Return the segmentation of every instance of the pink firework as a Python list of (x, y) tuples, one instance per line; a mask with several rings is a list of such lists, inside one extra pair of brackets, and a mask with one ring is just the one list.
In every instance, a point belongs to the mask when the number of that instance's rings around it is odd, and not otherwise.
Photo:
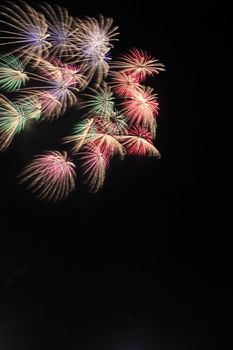
[[(21, 89), (21, 92), (26, 93), (30, 95), (36, 95), (40, 96), (43, 100), (46, 107), (47, 105), (45, 115), (46, 119), (53, 120), (54, 117), (58, 117), (64, 114), (68, 108), (74, 105), (77, 101), (77, 94), (80, 90), (80, 87), (83, 86), (85, 80), (80, 73), (78, 67), (73, 65), (63, 64), (58, 59), (54, 60), (50, 59), (50, 60), (41, 59), (36, 69), (36, 73), (30, 72), (29, 75), (31, 80), (40, 82), (40, 85), (25, 88)], [(48, 115), (50, 108), (52, 109), (51, 119)], [(54, 109), (56, 111), (53, 113)]]
[(140, 91), (134, 93), (127, 99), (122, 103), (123, 107), (123, 112), (126, 117), (131, 122), (129, 123), (139, 125), (141, 124), (145, 126), (150, 128), (151, 130), (154, 129), (155, 122), (155, 118), (158, 114), (159, 110), (159, 105), (157, 101), (156, 95), (152, 93), (154, 89), (147, 87), (141, 87)]
[(67, 82), (67, 85), (72, 86), (78, 87), (80, 90), (85, 88), (86, 86), (86, 79), (82, 73), (81, 72), (81, 68), (75, 64), (71, 64), (63, 63), (58, 58), (54, 58), (49, 60), (53, 65), (54, 66), (58, 68), (58, 72), (60, 72), (64, 81)]
[(110, 155), (100, 147), (90, 144), (85, 147), (84, 151), (80, 155), (81, 167), (83, 170), (83, 174), (86, 178), (86, 182), (91, 192), (97, 192), (102, 188), (105, 178), (106, 171), (109, 165)]
[(123, 72), (113, 72), (112, 74), (111, 72), (112, 79), (112, 83), (111, 85), (114, 92), (118, 97), (126, 97), (140, 90), (139, 80), (138, 80), (137, 76)]
[(57, 151), (50, 151), (45, 154), (38, 156), (29, 164), (25, 167), (19, 176), (20, 178), (20, 183), (29, 182), (28, 189), (32, 189), (32, 192), (36, 192), (39, 199), (54, 202), (61, 200), (66, 198), (70, 192), (74, 190), (75, 186), (75, 182), (76, 176), (74, 163), (69, 159), (66, 152), (61, 153)]
[(43, 119), (48, 121), (52, 121), (57, 118), (59, 117), (62, 106), (62, 105), (60, 102), (52, 92), (46, 91), (40, 91), (36, 93), (37, 96), (41, 106), (42, 116)]
[(159, 152), (154, 146), (152, 142), (152, 138), (151, 134), (148, 130), (143, 127), (133, 127), (128, 131), (128, 135), (121, 136), (117, 137), (119, 141), (123, 144), (126, 150), (129, 155), (140, 156), (154, 156), (158, 158), (160, 158), (160, 154)]
[(56, 100), (60, 103), (61, 107), (60, 111), (60, 115), (63, 115), (67, 109), (74, 105), (77, 101), (77, 93), (79, 92), (79, 88), (77, 86), (78, 82), (76, 81), (80, 78), (80, 74), (77, 75), (74, 73), (73, 66), (67, 65), (63, 65), (59, 66), (58, 63), (60, 61), (56, 60), (53, 64), (51, 61), (41, 60), (38, 69), (38, 74), (33, 74), (33, 79), (38, 80), (44, 83), (42, 86), (38, 86), (36, 89), (32, 88), (29, 88), (29, 92), (35, 92), (42, 89), (47, 91), (50, 93), (50, 97), (54, 96)]
[(151, 76), (157, 74), (161, 71), (165, 70), (163, 64), (158, 62), (158, 60), (149, 55), (145, 52), (141, 50), (135, 49), (130, 49), (128, 54), (122, 55), (117, 61), (113, 62), (112, 67), (121, 71), (122, 72), (136, 76), (140, 82), (144, 80), (147, 76)]
[[(49, 59), (47, 60), (41, 60), (37, 70), (39, 75), (42, 81), (52, 85), (50, 87), (54, 89), (59, 87), (59, 88), (63, 87), (64, 88), (75, 87), (77, 83), (77, 78), (76, 80), (74, 66), (72, 65), (68, 65), (64, 64), (58, 59)], [(76, 71), (78, 71), (78, 68), (76, 68)]]

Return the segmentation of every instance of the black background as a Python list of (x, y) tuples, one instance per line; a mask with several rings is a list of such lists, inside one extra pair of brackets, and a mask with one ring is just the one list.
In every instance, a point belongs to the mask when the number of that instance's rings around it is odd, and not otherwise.
[[(229, 45), (230, 23), (229, 13), (224, 4), (189, 2), (185, 5), (180, 3), (157, 2), (73, 2), (61, 0), (56, 2), (68, 8), (71, 15), (95, 15), (99, 13), (113, 17), (120, 30), (120, 39), (112, 53), (114, 57), (128, 48), (135, 47), (145, 49), (166, 65), (166, 72), (147, 82), (158, 92), (161, 112), (158, 118), (158, 133), (156, 144), (162, 155), (162, 160), (146, 159), (127, 159), (122, 162), (112, 162), (103, 190), (97, 194), (89, 194), (81, 184), (77, 183), (77, 188), (66, 201), (53, 205), (41, 203), (17, 184), (15, 176), (32, 155), (48, 149), (59, 149), (57, 139), (64, 134), (69, 120), (75, 117), (72, 112), (54, 124), (37, 126), (16, 138), (10, 148), (0, 155), (1, 167), (0, 197), (1, 207), (0, 277), (0, 347), (5, 350), (12, 349), (134, 349), (138, 350), (157, 349), (229, 349), (232, 345), (229, 320), (231, 311), (232, 279), (230, 244), (230, 232), (219, 218), (219, 213), (222, 203), (218, 196), (221, 191), (218, 186), (220, 181), (216, 174), (224, 171), (220, 161), (219, 134), (212, 131), (213, 124), (220, 125), (230, 117), (223, 112), (224, 104), (220, 102), (226, 88), (225, 80), (229, 62), (227, 53)], [(220, 107), (223, 111), (215, 118)]]

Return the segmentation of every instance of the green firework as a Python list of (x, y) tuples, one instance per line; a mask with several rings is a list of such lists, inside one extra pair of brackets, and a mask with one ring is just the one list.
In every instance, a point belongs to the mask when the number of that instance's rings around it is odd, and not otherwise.
[(25, 85), (27, 80), (29, 79), (27, 75), (24, 71), (24, 66), (16, 57), (12, 56), (4, 56), (0, 57), (0, 89), (7, 92), (20, 90), (19, 89)]

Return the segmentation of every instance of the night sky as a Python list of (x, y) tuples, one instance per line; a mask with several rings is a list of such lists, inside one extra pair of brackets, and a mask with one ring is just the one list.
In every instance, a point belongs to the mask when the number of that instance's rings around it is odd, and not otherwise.
[(0, 248), (0, 350), (45, 349), (91, 350), (154, 350), (231, 349), (232, 343), (230, 318), (232, 291), (232, 276), (230, 244), (230, 229), (226, 228), (219, 215), (222, 202), (218, 200), (219, 193), (217, 172), (221, 173), (219, 135), (212, 132), (212, 125), (224, 123), (230, 114), (221, 113), (216, 122), (215, 115), (224, 92), (223, 80), (227, 75), (230, 20), (227, 8), (190, 1), (187, 5), (154, 2), (154, 10), (149, 2), (96, 2), (61, 0), (55, 2), (67, 8), (72, 16), (95, 15), (99, 13), (112, 17), (120, 29), (120, 39), (111, 53), (113, 57), (132, 47), (145, 49), (165, 64), (167, 71), (147, 81), (158, 93), (160, 105), (156, 145), (162, 156), (161, 160), (128, 158), (121, 162), (113, 161), (108, 171), (103, 191), (90, 195), (78, 179), (77, 187), (67, 200), (53, 205), (40, 202), (17, 183), (16, 175), (32, 156), (48, 149), (62, 149), (57, 140), (65, 135), (74, 114), (72, 110), (54, 124), (39, 124), (17, 137), (6, 151), (0, 154), (1, 170), (0, 175), (1, 231)]

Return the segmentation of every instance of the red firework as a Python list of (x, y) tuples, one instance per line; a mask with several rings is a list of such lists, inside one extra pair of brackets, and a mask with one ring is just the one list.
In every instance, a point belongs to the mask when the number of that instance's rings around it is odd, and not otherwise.
[(160, 71), (164, 71), (164, 65), (145, 52), (141, 50), (135, 48), (130, 50), (129, 49), (129, 53), (125, 54), (120, 57), (118, 61), (115, 61), (112, 65), (112, 67), (118, 69), (122, 72), (133, 75), (135, 75), (140, 82), (144, 80), (148, 76), (152, 76), (159, 73)]
[(132, 127), (128, 132), (128, 136), (119, 136), (118, 139), (124, 146), (124, 147), (129, 155), (138, 156), (154, 156), (158, 158), (160, 158), (160, 154), (159, 152), (154, 146), (152, 142), (152, 138), (151, 134), (148, 130), (143, 127)]
[(148, 126), (154, 125), (154, 119), (158, 114), (159, 110), (159, 106), (156, 95), (152, 93), (154, 89), (146, 87), (142, 87), (139, 92), (134, 92), (131, 96), (122, 103), (123, 107), (123, 112), (127, 119), (129, 119), (131, 124), (135, 123), (137, 125), (141, 124)]
[(137, 76), (123, 72), (115, 72), (111, 74), (112, 76), (112, 87), (115, 94), (120, 97), (126, 97), (130, 95), (135, 92), (139, 91), (140, 89), (139, 81), (137, 77)]

